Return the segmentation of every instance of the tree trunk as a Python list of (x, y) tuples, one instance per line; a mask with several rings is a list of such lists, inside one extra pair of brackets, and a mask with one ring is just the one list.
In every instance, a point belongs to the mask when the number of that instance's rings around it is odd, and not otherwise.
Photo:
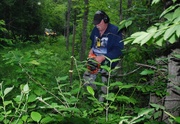
[(69, 0), (68, 1), (68, 8), (67, 15), (66, 28), (66, 48), (68, 51), (69, 47), (69, 34), (70, 20), (70, 16), (71, 6), (71, 2), (73, 1)]
[(119, 13), (120, 17), (120, 21), (124, 20), (123, 19), (122, 6), (122, 0), (120, 0), (120, 8)]
[(88, 7), (89, 1), (88, 0), (84, 0), (85, 5), (85, 9), (83, 19), (83, 24), (82, 37), (81, 48), (80, 55), (80, 59), (81, 61), (84, 60), (86, 51), (87, 35), (87, 31), (88, 17), (89, 8)]
[[(176, 117), (180, 116), (180, 90), (177, 89), (177, 86), (179, 89), (180, 83), (180, 74), (178, 74), (180, 70), (180, 60), (176, 58), (175, 59), (173, 55), (176, 54), (180, 55), (180, 49), (176, 49), (168, 56), (169, 60), (168, 69), (169, 73), (168, 71), (169, 77), (168, 75), (169, 83), (167, 85), (167, 92), (170, 94), (166, 96), (164, 103), (164, 105), (166, 109), (166, 111)], [(168, 120), (169, 116), (167, 114), (163, 113), (163, 119), (167, 124), (169, 123)]]
[(128, 0), (127, 8), (131, 8), (132, 4), (132, 0)]

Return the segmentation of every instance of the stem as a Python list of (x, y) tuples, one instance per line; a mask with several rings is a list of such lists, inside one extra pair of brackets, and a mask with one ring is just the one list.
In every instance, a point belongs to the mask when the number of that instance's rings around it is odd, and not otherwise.
[(60, 87), (59, 85), (58, 88), (60, 92), (60, 94), (63, 98), (68, 108), (69, 108), (69, 105), (67, 101), (65, 96), (64, 96)]
[[(65, 105), (62, 100), (58, 98), (55, 94), (52, 93), (44, 87), (41, 83), (37, 81), (27, 72), (25, 72), (26, 74), (29, 78), (31, 80), (42, 88), (48, 93), (52, 95), (52, 96), (58, 100), (64, 105)], [(24, 69), (20, 63), (19, 62), (19, 66), (23, 69)]]
[[(73, 57), (75, 64), (78, 75), (80, 81), (79, 88), (76, 98), (79, 98), (80, 90), (82, 87), (82, 81), (79, 70), (78, 69), (77, 62), (74, 56), (71, 56), (72, 59)], [(75, 103), (75, 107), (76, 105), (78, 103)]]
[[(17, 120), (16, 120), (15, 124), (18, 124), (20, 117), (22, 116), (23, 110), (25, 110), (26, 105), (27, 107), (28, 99), (28, 93), (27, 95), (23, 93), (22, 96), (23, 99), (23, 96), (26, 96), (26, 101), (19, 115)], [(21, 102), (18, 107), (18, 110), (20, 106), (22, 102)], [(17, 111), (16, 110), (16, 112), (17, 112)]]

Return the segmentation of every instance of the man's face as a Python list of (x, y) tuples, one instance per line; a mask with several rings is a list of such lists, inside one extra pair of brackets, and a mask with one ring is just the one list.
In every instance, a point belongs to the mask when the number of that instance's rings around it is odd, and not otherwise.
[(102, 31), (106, 29), (106, 23), (104, 23), (104, 20), (101, 20), (101, 22), (99, 24), (95, 25), (98, 29), (100, 31)]

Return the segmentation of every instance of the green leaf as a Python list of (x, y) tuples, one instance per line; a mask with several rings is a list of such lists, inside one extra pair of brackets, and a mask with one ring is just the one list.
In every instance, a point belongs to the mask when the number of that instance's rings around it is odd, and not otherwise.
[(163, 42), (164, 40), (162, 36), (161, 38), (157, 39), (156, 42), (157, 45), (162, 46), (163, 44)]
[(172, 21), (173, 19), (173, 14), (171, 13), (169, 13), (165, 15), (164, 18), (165, 18), (169, 21)]
[(128, 103), (131, 103), (134, 104), (138, 102), (133, 98), (122, 95), (120, 96), (118, 96), (116, 97), (117, 101)]
[(153, 118), (156, 119), (157, 119), (162, 115), (162, 111), (158, 111), (154, 113)]
[(39, 65), (41, 64), (35, 60), (33, 60), (29, 62), (30, 64)]
[(36, 112), (31, 112), (31, 117), (34, 121), (39, 122), (40, 121), (42, 117), (40, 113)]
[(180, 117), (176, 117), (175, 120), (175, 122), (180, 123)]
[(131, 88), (135, 86), (134, 84), (125, 84), (121, 86), (118, 87), (122, 89), (127, 89)]
[(161, 1), (159, 0), (153, 0), (151, 4), (151, 5), (156, 4)]
[(142, 32), (138, 34), (140, 35), (134, 39), (136, 40), (133, 41), (133, 45), (135, 43), (139, 43), (149, 34), (146, 32)]
[(152, 26), (146, 30), (148, 31), (146, 32), (151, 33), (155, 33), (157, 31), (157, 27), (156, 26)]
[(53, 122), (54, 119), (52, 117), (48, 116), (47, 116), (41, 120), (41, 123), (43, 124), (47, 124), (51, 122)]
[(121, 82), (114, 82), (116, 83), (112, 83), (109, 85), (113, 87), (114, 86), (122, 86), (124, 84)]
[(180, 23), (178, 26), (177, 24), (176, 33), (177, 37), (180, 37)]
[(9, 110), (5, 113), (8, 115), (12, 113), (12, 110)]
[(26, 122), (28, 118), (28, 115), (23, 115), (22, 118), (23, 121)]
[(9, 87), (4, 90), (4, 96), (5, 96), (15, 87), (13, 86), (11, 87)]
[(143, 75), (149, 75), (154, 74), (154, 70), (148, 69), (143, 70), (140, 74)]
[(23, 89), (23, 93), (29, 93), (29, 87), (27, 83), (26, 85), (24, 85)]
[(174, 24), (178, 24), (179, 25), (180, 20), (180, 16), (176, 18), (175, 18), (173, 22)]
[(129, 37), (123, 40), (124, 44), (125, 45), (133, 41), (134, 39), (135, 38)]
[(180, 7), (179, 7), (174, 11), (173, 15), (173, 19), (175, 19), (179, 17), (180, 11)]
[(4, 105), (6, 106), (13, 103), (11, 102), (13, 101), (4, 101)]
[(110, 94), (106, 95), (106, 100), (113, 101), (115, 100), (115, 94), (113, 93), (108, 93)]
[(87, 90), (90, 94), (94, 96), (95, 93), (94, 92), (93, 88), (91, 86), (87, 86)]
[(94, 84), (100, 86), (105, 86), (105, 84), (101, 82), (96, 82), (95, 80)]
[(152, 104), (150, 104), (154, 109), (155, 107), (156, 111), (160, 109), (163, 110), (165, 110), (165, 107), (161, 105), (157, 104), (150, 103)]
[(175, 34), (173, 34), (168, 40), (171, 44), (175, 43), (177, 41), (176, 37), (177, 38)]
[(149, 41), (150, 41), (150, 40), (153, 36), (155, 32), (153, 33), (148, 34), (143, 40), (142, 39), (141, 46)]
[(28, 97), (28, 102), (32, 102), (36, 101), (36, 95), (32, 94)]
[(154, 34), (153, 38), (156, 38), (162, 35), (165, 31), (166, 30), (162, 29), (160, 30)]
[(125, 25), (126, 28), (130, 26), (132, 23), (132, 21), (130, 20), (126, 22)]
[(131, 35), (132, 38), (136, 38), (140, 36), (145, 33), (147, 32), (141, 31), (140, 32), (136, 32)]
[(173, 25), (168, 29), (167, 29), (164, 35), (164, 40), (166, 40), (171, 37), (174, 32), (175, 32), (177, 27), (174, 25)]
[(139, 112), (138, 115), (139, 117), (149, 114), (149, 113), (154, 111), (154, 109), (152, 108), (148, 109), (146, 109)]
[(57, 82), (64, 81), (68, 79), (68, 76), (64, 76), (62, 77), (57, 77), (56, 80)]
[(178, 4), (174, 6), (171, 6), (164, 11), (160, 16), (160, 18), (166, 14), (171, 11), (178, 6)]

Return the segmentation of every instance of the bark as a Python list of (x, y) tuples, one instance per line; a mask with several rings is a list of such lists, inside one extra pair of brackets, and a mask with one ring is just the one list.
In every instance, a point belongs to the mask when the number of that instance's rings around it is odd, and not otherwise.
[(68, 0), (68, 8), (67, 15), (66, 28), (66, 47), (67, 51), (69, 48), (69, 34), (70, 20), (70, 16), (71, 12), (70, 14), (71, 9), (71, 5), (72, 1), (70, 0)]
[(123, 19), (122, 6), (122, 0), (120, 0), (120, 8), (119, 13), (120, 17), (120, 21), (124, 20)]
[(82, 37), (81, 48), (80, 55), (80, 59), (81, 61), (84, 60), (86, 51), (87, 35), (87, 31), (88, 17), (89, 7), (88, 9), (89, 0), (84, 0), (85, 5), (85, 9), (83, 19), (83, 24)]

